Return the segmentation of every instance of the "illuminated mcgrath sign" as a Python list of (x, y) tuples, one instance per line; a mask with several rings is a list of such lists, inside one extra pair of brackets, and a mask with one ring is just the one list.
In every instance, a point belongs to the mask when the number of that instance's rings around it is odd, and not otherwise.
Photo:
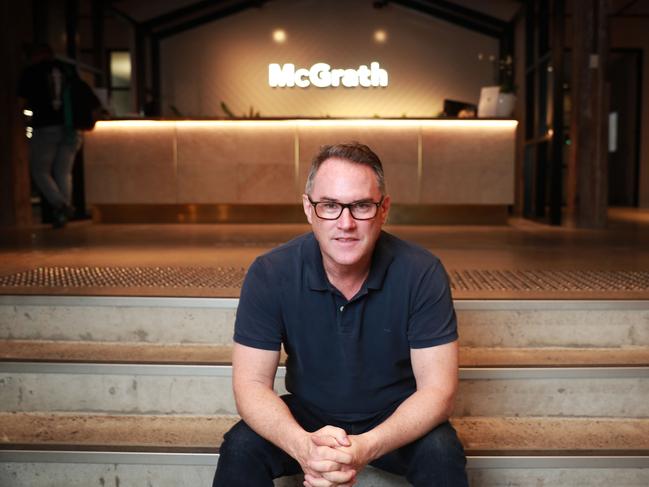
[(330, 65), (325, 63), (317, 63), (309, 68), (300, 68), (296, 69), (294, 64), (289, 63), (281, 65), (276, 63), (269, 64), (268, 77), (270, 87), (277, 87), (281, 88), (292, 87), (306, 88), (310, 86), (321, 88), (344, 86), (349, 88), (360, 87), (388, 87), (388, 72), (379, 66), (379, 62), (371, 62), (369, 67), (363, 64), (356, 69), (332, 69)]

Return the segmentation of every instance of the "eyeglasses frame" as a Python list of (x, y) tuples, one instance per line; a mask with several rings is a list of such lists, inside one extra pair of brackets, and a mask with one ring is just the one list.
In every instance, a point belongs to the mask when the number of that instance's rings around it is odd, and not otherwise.
[[(357, 204), (361, 203), (361, 202), (349, 203), (346, 204), (335, 201), (313, 201), (309, 195), (307, 195), (308, 200), (312, 206), (317, 217), (323, 220), (334, 221), (339, 219), (346, 208), (349, 210), (350, 215), (354, 220), (361, 221), (367, 221), (376, 218), (379, 213), (380, 206), (384, 203), (385, 196), (382, 196), (379, 202), (370, 201), (371, 203), (376, 206), (376, 212), (374, 216), (367, 218), (359, 218), (355, 217), (352, 211), (352, 207)], [(323, 203), (335, 203), (341, 206), (340, 214), (335, 218), (328, 218), (322, 217), (318, 214), (317, 209), (317, 205)], [(370, 202), (363, 202), (364, 203), (370, 203)]]

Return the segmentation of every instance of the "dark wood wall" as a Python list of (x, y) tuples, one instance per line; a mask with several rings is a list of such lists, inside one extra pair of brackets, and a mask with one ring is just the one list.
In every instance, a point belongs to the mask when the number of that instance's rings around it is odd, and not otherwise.
[(16, 92), (20, 73), (25, 64), (24, 46), (32, 40), (32, 17), (31, 1), (23, 1), (1, 0), (0, 5), (0, 57), (3, 61), (2, 75), (0, 77), (0, 226), (25, 226), (31, 224), (30, 186), (27, 150), (27, 140), (25, 136), (25, 127), (22, 121), (21, 107)]

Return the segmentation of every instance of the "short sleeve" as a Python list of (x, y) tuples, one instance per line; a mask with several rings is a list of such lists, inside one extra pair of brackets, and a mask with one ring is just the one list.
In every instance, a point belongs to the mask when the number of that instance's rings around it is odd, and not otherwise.
[(408, 326), (408, 337), (411, 348), (425, 348), (452, 342), (458, 339), (456, 316), (452, 299), (448, 277), (445, 270), (440, 261), (436, 260), (424, 273), (415, 290)]
[(247, 346), (267, 350), (280, 351), (282, 340), (283, 323), (281, 317), (281, 308), (278, 290), (280, 286), (271, 282), (268, 275), (267, 264), (259, 258), (253, 262), (248, 271), (243, 284), (236, 316), (234, 338), (235, 342)]

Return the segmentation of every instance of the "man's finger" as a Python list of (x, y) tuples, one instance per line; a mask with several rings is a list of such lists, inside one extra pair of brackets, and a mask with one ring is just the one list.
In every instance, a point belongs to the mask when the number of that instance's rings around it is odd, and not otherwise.
[(318, 478), (308, 474), (305, 474), (305, 486), (312, 487), (331, 487), (337, 485), (324, 478)]
[(308, 466), (313, 470), (319, 473), (328, 472), (339, 470), (341, 470), (341, 464), (332, 461), (326, 460), (312, 460), (308, 462)]
[(338, 450), (334, 448), (326, 447), (318, 447), (317, 456), (317, 460), (329, 460), (341, 464), (350, 464), (352, 460), (352, 456), (348, 453)]
[(323, 478), (332, 482), (337, 486), (342, 483), (348, 483), (354, 478), (356, 473), (355, 470), (351, 470), (343, 471), (337, 470), (339, 471), (327, 472), (322, 473)]
[(341, 428), (336, 427), (332, 426), (326, 426), (315, 432), (319, 435), (328, 435), (334, 437), (340, 446), (350, 446), (351, 444), (346, 432)]
[(328, 435), (315, 435), (315, 434), (311, 436), (312, 441), (318, 446), (325, 446), (333, 448), (340, 446), (339, 442), (335, 437)]

